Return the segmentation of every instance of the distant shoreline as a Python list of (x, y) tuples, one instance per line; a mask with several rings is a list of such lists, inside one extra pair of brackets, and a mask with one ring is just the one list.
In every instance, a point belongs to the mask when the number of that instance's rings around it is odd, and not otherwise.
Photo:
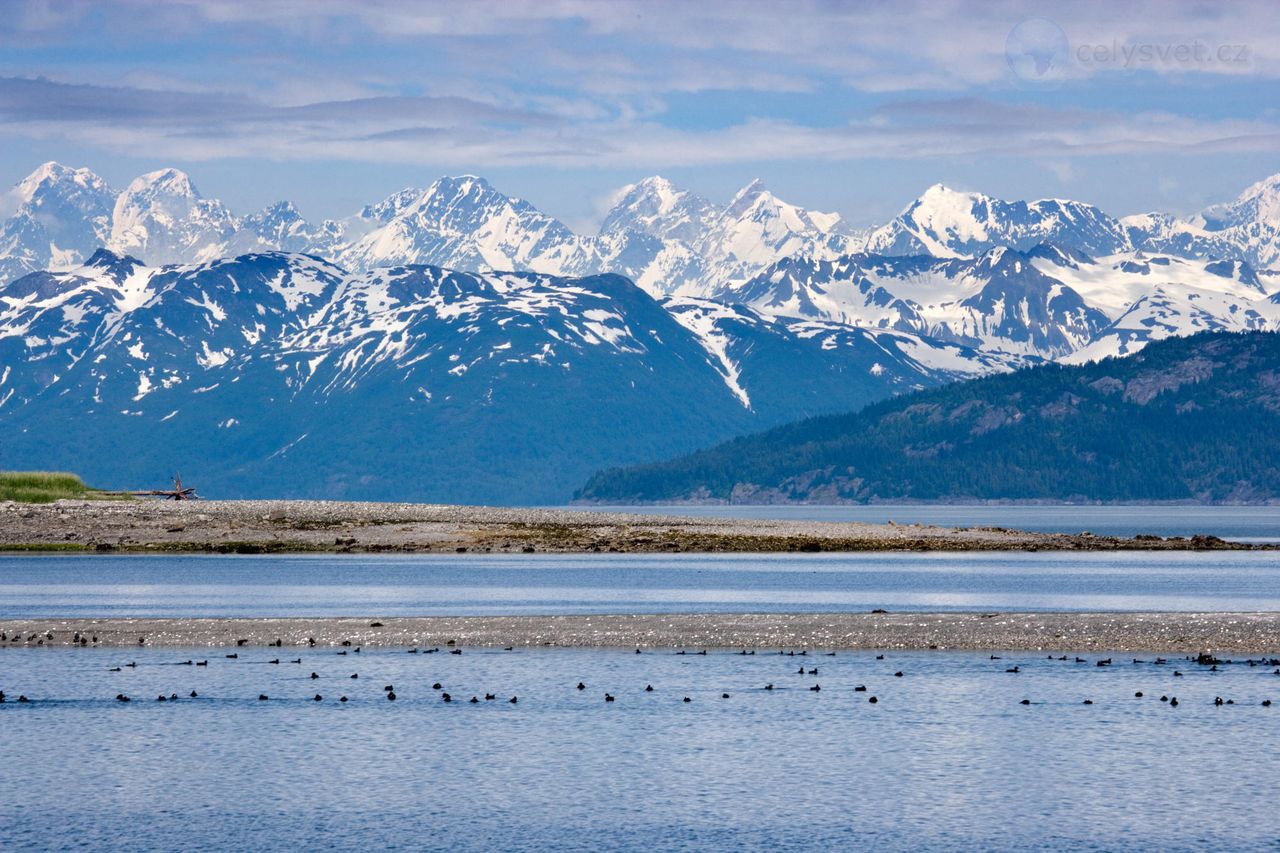
[(0, 648), (191, 648), (282, 647), (290, 655), (301, 649), (336, 651), (359, 648), (449, 649), (566, 647), (640, 649), (656, 652), (684, 649), (692, 653), (706, 649), (755, 650), (759, 653), (847, 650), (988, 650), (1061, 652), (1149, 652), (1169, 654), (1223, 653), (1273, 655), (1280, 649), (1280, 613), (1062, 613), (994, 612), (986, 613), (867, 613), (618, 615), (213, 619), (0, 619), (0, 629), (7, 638)]
[(49, 504), (0, 503), (0, 552), (25, 553), (524, 553), (739, 553), (945, 551), (1149, 551), (1278, 550), (1280, 544), (1230, 542), (1190, 531), (1180, 537), (1140, 536), (1130, 538), (1079, 533), (1036, 533), (991, 526), (951, 528), (932, 525), (731, 518), (532, 508), (521, 509), (441, 505), (306, 501), (60, 501)]

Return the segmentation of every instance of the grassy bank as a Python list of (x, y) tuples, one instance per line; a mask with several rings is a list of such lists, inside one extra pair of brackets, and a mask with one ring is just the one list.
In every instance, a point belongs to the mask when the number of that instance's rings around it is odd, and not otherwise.
[(90, 488), (76, 475), (63, 472), (19, 471), (0, 471), (0, 501), (9, 500), (22, 503), (49, 503), (61, 499), (121, 499), (120, 495)]

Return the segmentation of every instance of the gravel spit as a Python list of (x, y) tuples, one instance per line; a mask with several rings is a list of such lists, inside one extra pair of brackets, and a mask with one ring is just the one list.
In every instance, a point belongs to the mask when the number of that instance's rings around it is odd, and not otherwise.
[(400, 553), (605, 552), (707, 552), (1060, 550), (1064, 551), (1261, 549), (1276, 547), (1231, 543), (1209, 536), (1117, 538), (1081, 533), (1030, 533), (995, 527), (949, 528), (937, 526), (707, 518), (527, 508), (309, 501), (207, 501), (173, 502), (139, 500), (131, 501), (61, 501), (44, 506), (0, 502), (0, 550), (133, 551), (251, 553), (326, 552)]
[(646, 649), (864, 650), (877, 649), (922, 650), (1094, 651), (1186, 653), (1215, 652), (1274, 654), (1280, 650), (1280, 613), (1021, 613), (908, 613), (577, 615), (560, 616), (207, 619), (57, 619), (0, 621), (1, 647), (53, 647), (79, 645), (77, 634), (91, 647), (267, 647), (309, 648), (382, 647), (428, 648), (491, 647), (601, 647)]

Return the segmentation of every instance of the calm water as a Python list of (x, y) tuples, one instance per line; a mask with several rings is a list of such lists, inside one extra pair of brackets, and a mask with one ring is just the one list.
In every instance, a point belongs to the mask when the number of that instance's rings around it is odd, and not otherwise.
[(958, 527), (997, 526), (1033, 531), (1075, 533), (1087, 530), (1100, 535), (1131, 536), (1142, 534), (1166, 536), (1214, 535), (1233, 541), (1280, 542), (1280, 506), (1161, 506), (1143, 505), (1121, 506), (881, 505), (819, 506), (676, 506), (601, 507), (577, 506), (568, 509), (686, 515), (731, 518), (832, 521), (916, 523)]
[[(233, 661), (220, 649), (0, 649), (1, 850), (699, 850), (1280, 850), (1280, 763), (1270, 757), (1280, 706), (1280, 676), (1273, 665), (1207, 668), (1179, 659), (1162, 666), (1117, 655), (1111, 668), (1026, 654), (864, 653), (825, 656), (633, 654), (610, 650), (464, 650), (462, 655), (242, 649)], [(1280, 610), (1280, 554), (1002, 554), (328, 557), (0, 557), (0, 619), (48, 616), (268, 616), (914, 609), (1059, 609)], [(442, 703), (436, 680), (456, 698)]]
[(712, 612), (919, 610), (1280, 610), (1280, 552), (1218, 553), (735, 555), (201, 556), (0, 556), (0, 618), (123, 616), (316, 616)]
[[(1162, 666), (1119, 659), (1110, 669), (1025, 655), (983, 656), (940, 652), (793, 657), (711, 654), (705, 657), (575, 650), (465, 651), (462, 656), (367, 652), (359, 656), (304, 652), (302, 665), (267, 666), (268, 650), (243, 651), (235, 662), (201, 650), (0, 650), (0, 737), (5, 789), (0, 801), (0, 850), (729, 850), (1280, 849), (1280, 811), (1273, 807), (1280, 771), (1271, 753), (1280, 707), (1260, 707), (1263, 698), (1280, 699), (1280, 678), (1268, 667), (1225, 666), (1217, 674), (1182, 660)], [(156, 695), (194, 691), (200, 698), (157, 703)], [(437, 679), (459, 700), (445, 705), (430, 685)], [(208, 656), (208, 668), (177, 666), (184, 658)], [(818, 676), (796, 676), (797, 660), (820, 669)], [(499, 699), (472, 705), (464, 700), (487, 691)], [(20, 690), (36, 701), (20, 706), (11, 700)], [(383, 686), (394, 685), (397, 701), (383, 699)], [(1159, 700), (1161, 694), (1178, 696), (1177, 709)], [(107, 672), (132, 658), (138, 668)], [(1215, 708), (1219, 694), (1238, 703)]]

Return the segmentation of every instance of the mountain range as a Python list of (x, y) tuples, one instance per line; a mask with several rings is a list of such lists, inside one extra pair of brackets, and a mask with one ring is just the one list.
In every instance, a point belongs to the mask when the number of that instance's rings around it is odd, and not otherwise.
[[(12, 189), (0, 245), (0, 467), (70, 467), (107, 486), (155, 482), (157, 473), (195, 465), (205, 485), (224, 495), (279, 494), (501, 502), (560, 501), (596, 469), (654, 459), (807, 416), (850, 410), (898, 393), (1051, 361), (1079, 363), (1136, 352), (1153, 340), (1202, 332), (1280, 329), (1280, 175), (1251, 186), (1237, 199), (1184, 221), (1161, 213), (1115, 219), (1090, 205), (1062, 199), (1015, 203), (934, 185), (885, 226), (857, 231), (838, 216), (791, 206), (754, 181), (721, 206), (655, 176), (624, 187), (595, 235), (579, 235), (554, 218), (472, 176), (441, 178), (424, 189), (408, 188), (343, 219), (311, 224), (287, 201), (243, 217), (200, 194), (187, 174), (170, 168), (143, 175), (118, 192), (90, 171), (47, 162)], [(396, 441), (396, 470), (383, 472), (387, 441)], [(83, 424), (67, 442), (67, 424)]]
[(597, 234), (580, 235), (526, 201), (507, 196), (478, 176), (443, 177), (425, 188), (407, 188), (344, 219), (311, 224), (287, 201), (239, 218), (218, 200), (203, 197), (185, 172), (166, 168), (139, 177), (118, 193), (87, 169), (72, 169), (53, 162), (42, 165), (10, 192), (15, 211), (0, 227), (0, 282), (37, 270), (71, 270), (102, 247), (156, 266), (198, 263), (255, 252), (295, 252), (321, 257), (355, 273), (402, 265), (428, 265), (469, 272), (534, 272), (561, 277), (621, 274), (655, 297), (684, 296), (745, 305), (774, 317), (818, 320), (927, 335), (991, 353), (1077, 361), (1136, 350), (1149, 339), (1210, 329), (1274, 328), (1277, 320), (1271, 297), (1280, 283), (1280, 174), (1248, 187), (1237, 199), (1185, 220), (1157, 212), (1117, 219), (1091, 205), (1069, 200), (1008, 201), (934, 185), (882, 227), (858, 231), (836, 214), (815, 212), (785, 203), (755, 180), (722, 207), (656, 176), (620, 189)]
[(770, 317), (751, 310), (689, 297), (656, 299), (619, 275), (564, 277), (535, 273), (469, 273), (416, 264), (351, 273), (330, 262), (300, 254), (260, 253), (190, 265), (155, 267), (101, 248), (76, 270), (32, 273), (0, 288), (0, 468), (70, 468), (97, 482), (118, 486), (161, 481), (170, 471), (187, 471), (208, 494), (237, 497), (275, 495), (529, 503), (562, 501), (591, 471), (621, 462), (640, 461), (806, 415), (856, 408), (895, 393), (1008, 367), (964, 346), (902, 332)]
[(1072, 366), (1049, 364), (904, 395), (846, 414), (808, 419), (663, 462), (605, 471), (591, 478), (577, 495), (584, 500), (627, 503), (684, 501), (758, 503), (815, 503), (994, 500), (1272, 502), (1280, 499), (1280, 335), (1212, 332), (1155, 342), (1134, 356)]

